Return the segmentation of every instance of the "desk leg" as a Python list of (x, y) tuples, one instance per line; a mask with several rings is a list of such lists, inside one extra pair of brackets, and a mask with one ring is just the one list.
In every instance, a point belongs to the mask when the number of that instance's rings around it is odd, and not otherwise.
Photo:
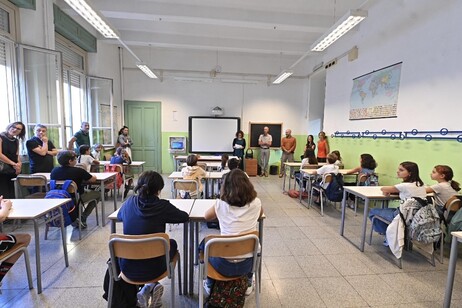
[(365, 198), (364, 213), (363, 218), (362, 229), (360, 247), (360, 251), (363, 252), (364, 252), (365, 240), (366, 234), (367, 222), (368, 216), (367, 218), (368, 213), (369, 203), (370, 202), (369, 198)]
[(284, 169), (283, 180), (282, 188), (283, 192), (286, 192), (285, 188), (286, 178), (286, 170), (287, 172), (286, 167), (286, 165), (284, 165)]
[(182, 293), (180, 288), (180, 294), (186, 294), (188, 289), (188, 273), (189, 269), (188, 264), (188, 228), (189, 223), (185, 222), (183, 225), (183, 277), (184, 275), (183, 280), (184, 282), (183, 287), (183, 291)]
[[(114, 211), (118, 210), (117, 209), (117, 205), (116, 190), (116, 186), (114, 183), (113, 191), (114, 197), (113, 201)], [(113, 179), (116, 180), (116, 178)]]
[(111, 219), (111, 233), (116, 233), (116, 221)]
[(64, 224), (64, 217), (62, 208), (61, 207), (58, 207), (61, 218), (61, 231), (63, 248), (65, 263), (66, 267), (69, 267), (68, 253), (67, 249), (66, 240), (66, 230)]
[(291, 188), (291, 175), (293, 171), (293, 167), (291, 165), (289, 168), (289, 191)]
[(344, 190), (343, 194), (342, 205), (341, 203), (342, 209), (341, 223), (340, 230), (340, 235), (343, 236), (344, 234), (344, 228), (346, 212), (346, 202), (347, 194), (346, 190)]
[(195, 246), (194, 244), (195, 260), (194, 265), (198, 265), (199, 261), (199, 255), (198, 251), (199, 241), (199, 236), (200, 224), (199, 222), (195, 222), (195, 242), (194, 240)]
[(194, 273), (194, 226), (194, 222), (189, 222), (189, 227), (190, 231), (189, 238), (189, 285), (189, 294), (192, 295), (193, 293)]
[(263, 219), (262, 218), (259, 222), (259, 232), (260, 250), (260, 256), (259, 261), (258, 278), (259, 284), (258, 288), (260, 293), (261, 293), (261, 286), (262, 268), (263, 242), (263, 233), (264, 227), (263, 229), (264, 223)]
[(38, 222), (35, 218), (33, 221), (34, 225), (35, 241), (36, 263), (37, 284), (37, 290), (38, 294), (42, 294), (42, 289), (41, 270), (40, 249), (39, 230), (38, 226)]
[(451, 303), (452, 294), (453, 288), (454, 278), (456, 267), (458, 252), (458, 240), (454, 235), (452, 238), (450, 257), (449, 263), (448, 272), (447, 282), (445, 290), (444, 304), (443, 307), (445, 308), (449, 308)]
[[(105, 188), (104, 181), (102, 181), (100, 185), (100, 190), (101, 206), (102, 210), (101, 212), (102, 218), (101, 216), (102, 221), (102, 225), (104, 228), (106, 219), (105, 212)], [(114, 184), (115, 186), (115, 183)]]

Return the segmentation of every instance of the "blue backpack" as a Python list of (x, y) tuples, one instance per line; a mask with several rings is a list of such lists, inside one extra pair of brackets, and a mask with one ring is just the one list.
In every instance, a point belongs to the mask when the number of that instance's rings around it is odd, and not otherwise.
[(325, 190), (325, 192), (327, 199), (333, 202), (338, 202), (342, 201), (343, 197), (344, 187), (343, 189), (344, 183), (342, 174), (337, 174), (331, 173), (332, 177), (332, 180)]
[[(67, 191), (73, 180), (66, 180), (61, 188), (57, 188), (56, 181), (51, 179), (50, 184), (50, 190), (46, 194), (45, 199), (71, 199), (70, 201), (62, 205), (61, 206), (63, 212), (64, 222), (65, 227), (69, 225), (73, 222), (70, 213), (76, 210), (74, 200), (68, 191)], [(59, 218), (59, 210), (55, 208), (52, 212), (53, 217), (58, 215), (58, 218), (54, 219), (48, 223), (49, 226), (54, 227), (61, 227), (61, 222)]]

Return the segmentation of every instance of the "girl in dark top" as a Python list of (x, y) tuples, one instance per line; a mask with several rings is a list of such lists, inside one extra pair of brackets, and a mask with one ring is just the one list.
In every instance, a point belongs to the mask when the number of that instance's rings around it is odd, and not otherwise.
[[(124, 202), (117, 216), (118, 220), (123, 221), (124, 234), (133, 235), (137, 235), (157, 233), (164, 233), (166, 228), (166, 223), (183, 223), (189, 221), (189, 214), (178, 209), (167, 200), (161, 199), (159, 197), (164, 186), (164, 182), (161, 175), (154, 171), (145, 171), (140, 176), (134, 191), (138, 195), (131, 196)], [(136, 260), (120, 259), (119, 263), (122, 272), (131, 274), (126, 277), (132, 280), (149, 280), (157, 277), (166, 271), (165, 256), (144, 260)], [(138, 294), (138, 298), (139, 304), (144, 308), (147, 304), (152, 291), (153, 295), (151, 302), (151, 306), (155, 306), (155, 303), (159, 302), (163, 287), (159, 284), (146, 284)], [(172, 259), (177, 251), (177, 244), (175, 240), (170, 239), (170, 259)]]
[(239, 130), (236, 134), (236, 138), (234, 138), (233, 143), (233, 155), (238, 157), (239, 159), (240, 157), (240, 169), (243, 170), (244, 166), (243, 167), (244, 150), (246, 147), (246, 142), (244, 138), (243, 139), (244, 135), (243, 131)]
[(0, 133), (0, 161), (4, 163), (6, 168), (12, 172), (0, 173), (0, 194), (6, 199), (15, 199), (14, 183), (12, 179), (21, 172), (22, 164), (19, 158), (19, 139), (24, 140), (25, 136), (25, 125), (21, 122), (13, 122), (7, 126), (6, 131)]
[[(316, 145), (314, 142), (314, 136), (312, 135), (308, 135), (307, 138), (307, 142), (305, 148), (304, 153), (306, 153), (305, 155), (301, 157), (302, 159), (306, 157), (312, 157), (312, 156), (316, 157), (315, 154)], [(307, 152), (308, 150), (308, 154)]]

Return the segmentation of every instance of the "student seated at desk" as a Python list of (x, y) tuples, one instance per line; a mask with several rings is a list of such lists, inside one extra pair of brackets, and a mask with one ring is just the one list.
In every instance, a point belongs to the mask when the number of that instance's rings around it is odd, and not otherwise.
[[(435, 201), (437, 209), (441, 215), (444, 211), (445, 205), (450, 198), (458, 194), (461, 189), (459, 183), (453, 180), (453, 176), (454, 176), (452, 168), (446, 165), (438, 165), (433, 168), (431, 175), (431, 179), (437, 181), (438, 183), (434, 185), (426, 187), (426, 193), (434, 193)], [(448, 217), (448, 222), (454, 213), (452, 210)]]
[[(12, 249), (18, 244), (24, 244), (28, 246), (32, 237), (28, 234), (22, 234), (24, 233), (16, 234), (12, 234), (0, 233), (0, 253), (2, 253)], [(0, 289), (2, 284), (2, 281), (7, 273), (12, 267), (19, 258), (20, 258), (21, 254), (19, 253), (12, 256), (0, 264)], [(12, 201), (3, 199), (3, 196), (0, 196), (0, 222), (3, 222), (8, 216), (12, 206)]]
[[(189, 221), (189, 214), (178, 209), (167, 200), (161, 199), (159, 197), (164, 186), (164, 182), (161, 175), (154, 171), (144, 171), (139, 178), (135, 190), (136, 195), (129, 197), (122, 205), (117, 216), (118, 220), (122, 221), (124, 234), (133, 235), (137, 235), (157, 233), (165, 233), (166, 227), (166, 223), (183, 223)], [(155, 258), (146, 260), (132, 260), (120, 259), (119, 263), (122, 271), (126, 273), (137, 273), (127, 277), (132, 280), (149, 280), (157, 277), (166, 271), (165, 256)], [(159, 283), (151, 283), (144, 286), (137, 294), (139, 307), (147, 307), (150, 297), (152, 302), (149, 307), (158, 307), (163, 291), (163, 286)], [(174, 257), (177, 251), (177, 244), (174, 239), (170, 239), (170, 260)]]
[(218, 168), (218, 171), (222, 171), (227, 170), (229, 169), (227, 164), (229, 159), (229, 155), (225, 153), (221, 157), (221, 164)]
[[(218, 219), (220, 226), (221, 235), (236, 235), (256, 230), (258, 220), (263, 213), (261, 202), (257, 197), (257, 193), (249, 179), (243, 171), (239, 169), (234, 169), (228, 173), (224, 179), (223, 185), (220, 194), (220, 199), (217, 200), (214, 206), (207, 210), (205, 217), (207, 221)], [(253, 291), (254, 283), (250, 273), (253, 265), (253, 257), (242, 256), (242, 258), (238, 259), (229, 260), (225, 258), (219, 258), (213, 257), (208, 260), (214, 269), (224, 276), (233, 277), (248, 274), (248, 288), (245, 295), (249, 295)], [(208, 277), (204, 284), (205, 289), (209, 295), (214, 281)], [(203, 240), (198, 249), (204, 251), (205, 245)]]
[[(365, 182), (361, 182), (359, 186), (366, 186), (377, 185), (376, 175), (373, 180), (373, 175), (377, 166), (376, 162), (372, 155), (365, 153), (360, 155), (360, 166), (357, 167), (346, 173), (347, 174), (353, 174), (358, 173), (358, 178), (360, 178), (366, 174), (367, 178)], [(349, 199), (347, 200), (347, 204), (349, 208), (354, 208), (354, 196), (349, 194)], [(356, 185), (356, 183), (350, 183), (350, 185)]]
[[(391, 186), (385, 186), (381, 188), (383, 195), (398, 194), (401, 201), (411, 198), (417, 198), (426, 199), (426, 191), (423, 182), (420, 178), (418, 165), (413, 162), (405, 161), (400, 164), (397, 171), (397, 177), (403, 180), (402, 183)], [(372, 208), (369, 213), (369, 217), (371, 220), (373, 216), (379, 216), (391, 222), (395, 216), (399, 214), (399, 209), (391, 208)], [(388, 225), (378, 219), (374, 219), (373, 229), (380, 234), (385, 234)], [(388, 246), (386, 238), (383, 245)]]
[(93, 146), (91, 154), (94, 159), (98, 161), (101, 159), (101, 156), (103, 149), (102, 145), (99, 143), (98, 143)]
[(338, 168), (342, 168), (344, 164), (343, 163), (340, 153), (338, 150), (335, 150), (330, 153), (334, 154), (337, 158), (337, 159), (334, 164), (338, 166), (340, 167)]
[(131, 159), (127, 152), (124, 148), (120, 147), (118, 147), (113, 155), (110, 160), (110, 164), (131, 164)]
[[(318, 165), (318, 162), (313, 150), (307, 144), (301, 163), (300, 170), (305, 168), (308, 165)], [(296, 180), (299, 185), (302, 180), (300, 171), (294, 171), (294, 176)], [(306, 180), (303, 180), (302, 184), (302, 188), (306, 186)], [(315, 147), (314, 142), (311, 146)]]
[[(206, 176), (206, 172), (201, 167), (197, 165), (198, 158), (195, 154), (190, 154), (187, 158), (186, 163), (188, 165), (181, 170), (182, 175), (184, 180), (194, 180), (198, 182), (199, 188), (199, 192), (202, 193), (203, 189), (202, 184), (200, 180)], [(189, 197), (195, 198), (199, 197), (196, 191), (189, 192)], [(182, 198), (187, 198), (187, 192), (183, 191), (179, 191)]]
[(81, 221), (75, 220), (74, 227), (78, 227), (78, 223), (80, 223), (82, 229), (87, 227), (86, 220), (101, 199), (100, 192), (96, 191), (85, 191), (83, 182), (96, 182), (96, 177), (92, 175), (85, 170), (84, 169), (75, 167), (77, 162), (76, 155), (74, 151), (65, 150), (58, 152), (57, 159), (60, 166), (53, 169), (50, 175), (50, 179), (62, 181), (67, 180), (71, 180), (76, 183), (80, 197), (84, 204), (91, 200), (97, 201), (89, 203), (84, 211), (81, 215)]
[(100, 165), (99, 161), (94, 158), (93, 157), (90, 153), (90, 146), (88, 145), (81, 145), (79, 148), (79, 156), (77, 162), (83, 166), (87, 172), (90, 172), (91, 166), (94, 165)]
[[(327, 156), (327, 164), (315, 170), (314, 173), (316, 175), (322, 175), (326, 174), (331, 173), (337, 174), (339, 170), (339, 166), (335, 165), (335, 163), (337, 160), (337, 156), (331, 153), (330, 152)], [(325, 183), (322, 181), (314, 184), (326, 189), (329, 184), (330, 183)], [(315, 196), (314, 202), (319, 204), (319, 195), (316, 195), (317, 191), (313, 191), (314, 198)]]

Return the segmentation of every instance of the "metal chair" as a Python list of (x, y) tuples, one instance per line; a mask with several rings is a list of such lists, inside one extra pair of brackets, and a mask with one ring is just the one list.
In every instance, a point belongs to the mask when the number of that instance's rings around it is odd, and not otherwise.
[[(16, 178), (15, 184), (16, 188), (16, 197), (18, 198), (21, 196), (28, 199), (43, 199), (48, 191), (48, 185), (47, 178), (42, 175), (31, 175), (19, 174)], [(23, 195), (23, 188), (31, 188), (29, 189), (40, 187), (40, 191), (24, 196)]]
[[(358, 178), (357, 185), (358, 186), (364, 186), (364, 182), (365, 184), (368, 178), (368, 175), (366, 174), (360, 174)], [(358, 198), (359, 197), (355, 196), (355, 200), (354, 207), (355, 217), (357, 214), (357, 212)], [(347, 199), (348, 201), (348, 198)]]
[(210, 257), (215, 257), (230, 258), (252, 253), (253, 255), (253, 266), (251, 271), (254, 275), (256, 280), (255, 289), (256, 307), (260, 307), (260, 278), (258, 274), (258, 268), (260, 263), (258, 259), (259, 242), (258, 231), (232, 236), (210, 235), (205, 238), (205, 246), (203, 254), (201, 254), (199, 272), (199, 277), (198, 281), (199, 285), (199, 307), (204, 307), (204, 289), (202, 285), (204, 278), (209, 277), (215, 280), (226, 281), (234, 280), (241, 277), (227, 277), (222, 275), (213, 268), (208, 261)]
[[(109, 243), (110, 259), (108, 263), (108, 267), (110, 278), (108, 300), (108, 307), (111, 307), (114, 282), (121, 279), (130, 284), (140, 285), (157, 282), (166, 277), (171, 278), (171, 307), (175, 307), (175, 268), (178, 262), (178, 273), (179, 277), (178, 281), (180, 294), (181, 294), (181, 275), (180, 256), (178, 250), (172, 261), (169, 256), (170, 250), (169, 236), (165, 233), (154, 233), (156, 234), (135, 235), (111, 234)], [(117, 272), (117, 263), (119, 258), (137, 260), (156, 258), (156, 257), (165, 256), (165, 261), (168, 266), (166, 271), (159, 276), (151, 280), (143, 281), (134, 281), (127, 278), (128, 272), (121, 271), (119, 275)], [(150, 271), (147, 267), (146, 271)]]
[(332, 174), (328, 173), (324, 174), (323, 173), (322, 179), (322, 186), (321, 184), (320, 186), (312, 185), (311, 189), (310, 198), (310, 207), (311, 207), (313, 199), (313, 193), (315, 190), (318, 191), (320, 199), (320, 210), (321, 216), (323, 216), (324, 198), (324, 190), (323, 185), (327, 185), (326, 186), (331, 182), (332, 182)]
[[(173, 181), (173, 198), (177, 198), (178, 194), (178, 190), (180, 190), (185, 191), (190, 193), (190, 195), (198, 197), (200, 196), (199, 185), (198, 181), (194, 180), (189, 180), (177, 179)], [(191, 193), (194, 192), (194, 194)]]
[[(85, 205), (81, 199), (78, 190), (76, 182), (72, 182), (67, 191), (72, 195), (75, 195), (75, 199), (74, 202), (76, 207), (79, 212), (78, 213), (78, 217), (79, 221), (81, 221), (81, 215), (85, 209)], [(99, 225), (99, 218), (97, 204), (97, 200), (93, 199), (88, 201), (87, 200), (86, 206), (87, 205), (92, 202), (96, 203), (95, 209), (96, 219), (96, 223), (98, 227)], [(51, 226), (48, 224), (46, 224), (45, 231), (45, 240), (47, 240), (48, 231)], [(82, 230), (81, 225), (79, 222), (78, 226), (79, 232), (79, 240), (81, 240), (81, 236)], [(56, 181), (57, 186), (58, 185), (63, 185), (65, 181)]]
[(117, 172), (118, 174), (115, 183), (111, 183), (106, 186), (106, 188), (112, 189), (112, 185), (116, 185), (117, 194), (121, 193), (120, 192), (120, 188), (123, 187), (122, 190), (122, 200), (124, 200), (127, 195), (129, 190), (133, 188), (132, 185), (134, 177), (131, 175), (125, 173), (123, 165), (119, 164), (110, 164), (105, 166), (105, 172)]

